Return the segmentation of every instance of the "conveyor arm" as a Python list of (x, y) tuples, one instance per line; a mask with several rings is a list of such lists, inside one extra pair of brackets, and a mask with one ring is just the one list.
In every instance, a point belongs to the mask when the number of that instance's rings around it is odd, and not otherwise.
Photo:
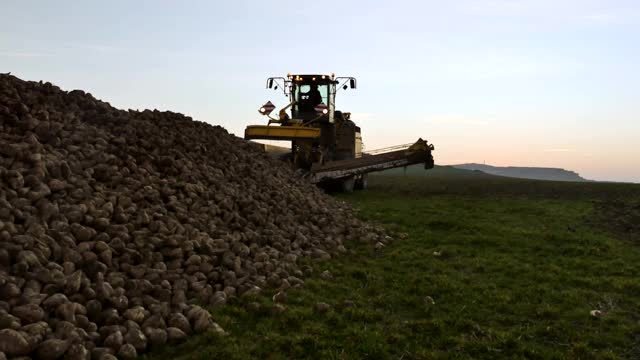
[(392, 151), (375, 155), (368, 155), (366, 154), (359, 158), (355, 159), (335, 161), (327, 163), (321, 166), (314, 166), (308, 175), (310, 180), (315, 183), (328, 180), (343, 178), (350, 176), (385, 170), (393, 168), (402, 167), (415, 164), (424, 163), (426, 169), (433, 168), (434, 163), (431, 151), (435, 148), (420, 138), (416, 143), (403, 150)]

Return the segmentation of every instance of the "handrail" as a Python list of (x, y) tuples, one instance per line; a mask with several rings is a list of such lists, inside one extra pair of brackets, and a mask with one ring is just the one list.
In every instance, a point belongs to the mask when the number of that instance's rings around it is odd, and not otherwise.
[(408, 143), (406, 144), (396, 145), (394, 146), (366, 151), (362, 152), (365, 154), (372, 155), (379, 154), (392, 151), (402, 150), (407, 148), (414, 144), (412, 143)]

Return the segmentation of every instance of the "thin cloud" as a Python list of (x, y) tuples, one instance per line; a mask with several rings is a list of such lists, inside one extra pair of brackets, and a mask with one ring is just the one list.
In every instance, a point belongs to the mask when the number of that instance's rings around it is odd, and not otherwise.
[(531, 12), (532, 10), (544, 8), (544, 6), (549, 4), (549, 1), (537, 0), (533, 1), (529, 0), (480, 0), (464, 3), (460, 7), (461, 9), (473, 12), (480, 13), (502, 15), (511, 15)]
[(584, 16), (585, 19), (598, 20), (608, 20), (614, 18), (614, 15), (607, 13), (599, 13), (595, 14), (591, 14), (585, 15)]
[(71, 51), (89, 51), (106, 54), (111, 53), (118, 53), (128, 51), (132, 50), (131, 49), (124, 47), (95, 43), (69, 42), (65, 44), (67, 49)]
[(47, 53), (25, 52), (0, 52), (0, 56), (9, 57), (31, 58), (47, 57), (51, 57), (55, 56), (55, 54)]
[(147, 49), (140, 47), (126, 47), (98, 44), (74, 44), (75, 49), (80, 49), (84, 51), (89, 51), (106, 55), (116, 55), (120, 56), (124, 54), (140, 54), (160, 56), (166, 57), (167, 56), (180, 56), (187, 57), (204, 55), (196, 52), (178, 51)]
[(105, 53), (122, 52), (127, 50), (126, 48), (113, 46), (103, 45), (82, 45), (87, 49), (92, 50), (98, 52)]
[(589, 22), (596, 23), (608, 23), (616, 20), (616, 16), (614, 14), (608, 13), (596, 13), (592, 14), (588, 14), (583, 16), (583, 20), (584, 19)]
[(539, 18), (543, 17), (550, 20), (554, 19), (558, 21), (573, 21), (593, 23), (607, 23), (625, 21), (636, 19), (640, 15), (637, 10), (627, 9), (613, 5), (608, 7), (605, 13), (597, 6), (597, 2), (580, 0), (567, 0), (559, 2), (555, 0), (473, 0), (464, 2), (457, 6), (460, 10), (476, 14), (495, 16), (526, 16)]

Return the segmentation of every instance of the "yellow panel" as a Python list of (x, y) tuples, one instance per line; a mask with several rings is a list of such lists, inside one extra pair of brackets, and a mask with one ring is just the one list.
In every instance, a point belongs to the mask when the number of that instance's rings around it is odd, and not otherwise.
[(292, 126), (274, 126), (254, 125), (252, 126), (248, 126), (245, 130), (245, 139), (254, 139), (277, 140), (286, 140), (307, 139), (320, 138), (320, 129), (315, 128)]

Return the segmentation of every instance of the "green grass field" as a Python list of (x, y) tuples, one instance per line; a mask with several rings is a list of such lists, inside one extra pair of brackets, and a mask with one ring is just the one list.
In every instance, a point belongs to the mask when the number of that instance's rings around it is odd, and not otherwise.
[[(221, 309), (212, 309), (215, 318), (230, 335), (222, 337), (207, 335), (197, 336), (182, 344), (155, 350), (146, 358), (183, 359), (494, 359), (640, 359), (640, 186), (628, 184), (565, 183), (522, 180), (445, 171), (428, 177), (371, 176), (369, 191), (336, 195), (354, 206), (362, 218), (385, 225), (398, 239), (377, 254), (370, 246), (351, 244), (354, 253), (321, 263), (312, 263), (315, 274), (306, 279), (304, 288), (289, 290), (285, 313), (273, 314), (272, 289), (263, 297), (251, 300), (243, 299)], [(332, 305), (328, 313), (320, 314), (312, 311), (316, 301)], [(329, 269), (335, 278), (325, 281), (317, 275)], [(601, 313), (596, 317), (589, 314), (593, 309)], [(255, 300), (262, 306), (248, 305)]]

